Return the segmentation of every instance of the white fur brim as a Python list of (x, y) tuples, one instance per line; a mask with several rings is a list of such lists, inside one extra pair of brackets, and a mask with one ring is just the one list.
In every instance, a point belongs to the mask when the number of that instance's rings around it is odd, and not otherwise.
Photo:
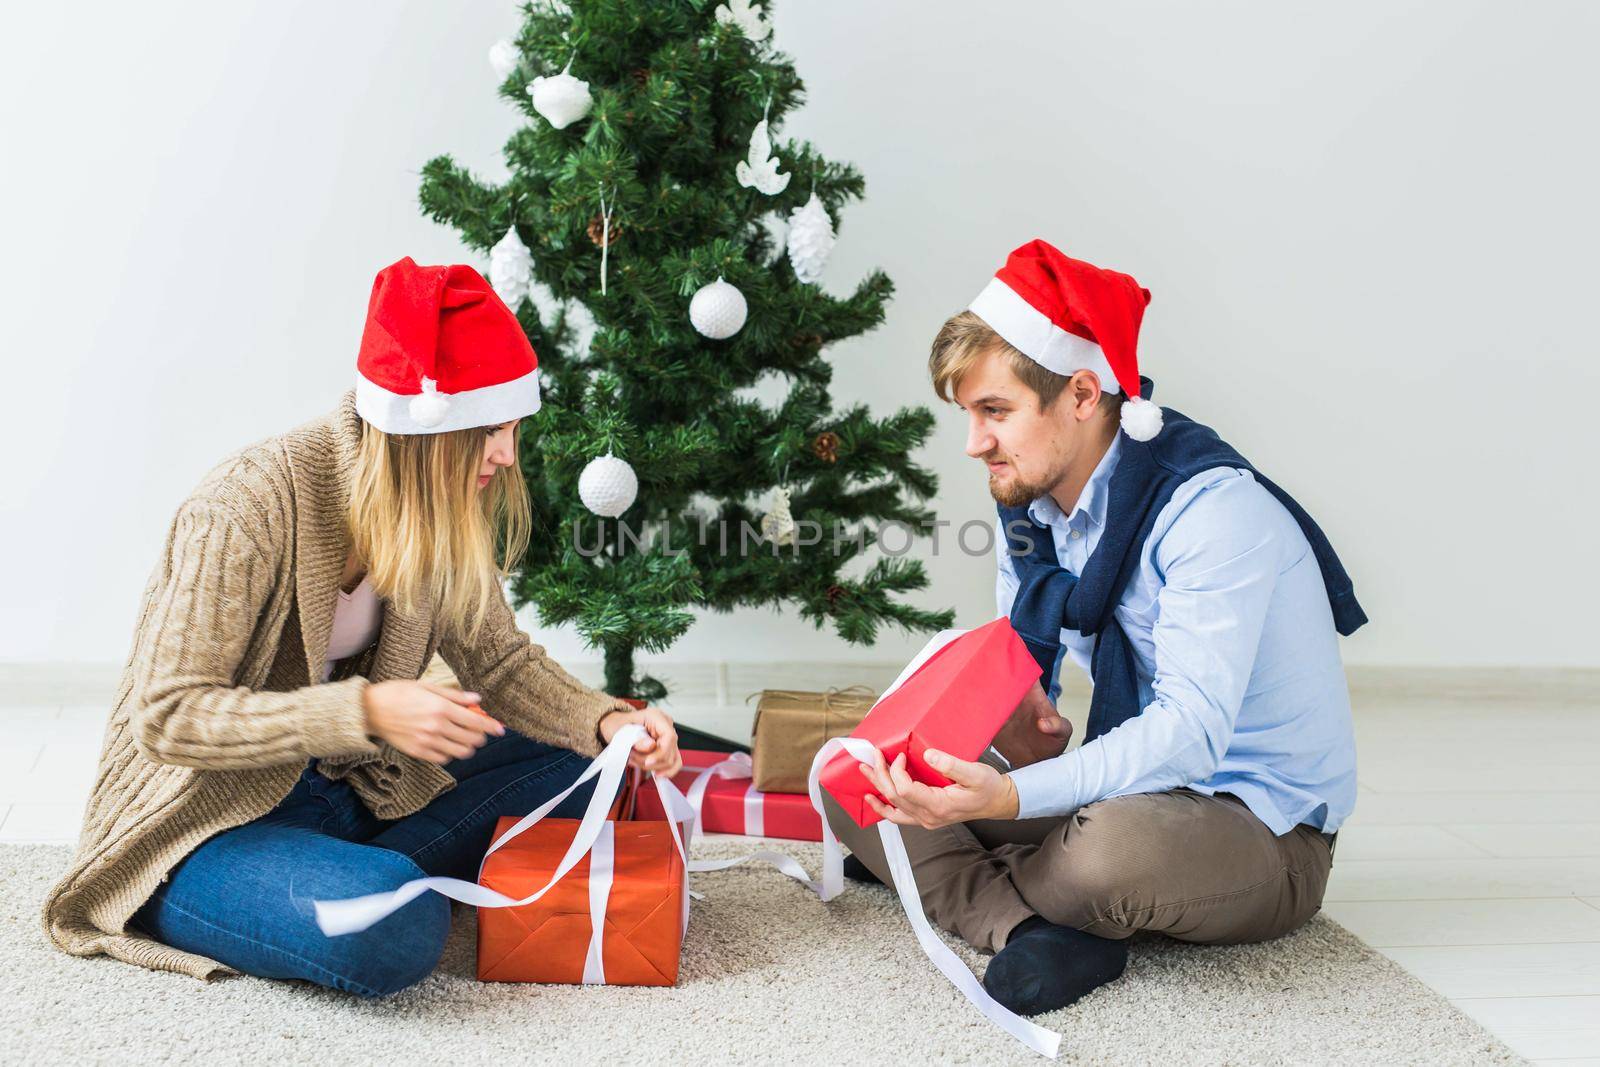
[(1089, 370), (1097, 374), (1103, 392), (1116, 393), (1121, 388), (1099, 344), (1062, 329), (997, 277), (992, 279), (968, 307), (1008, 343), (1038, 364), (1057, 374), (1069, 376), (1079, 370)]
[(374, 383), (358, 373), (355, 398), (357, 411), (364, 420), (383, 432), (393, 434), (425, 434), (496, 425), (533, 414), (541, 408), (539, 372), (536, 368), (527, 374), (508, 382), (452, 394), (440, 391), (435, 395), (446, 404), (442, 419), (429, 426), (413, 417), (413, 401), (422, 393), (398, 394)]

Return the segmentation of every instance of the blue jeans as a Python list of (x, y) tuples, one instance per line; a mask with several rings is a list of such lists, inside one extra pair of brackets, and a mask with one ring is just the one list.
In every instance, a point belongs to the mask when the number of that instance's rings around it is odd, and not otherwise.
[[(443, 875), (474, 881), (499, 815), (524, 815), (571, 784), (590, 762), (575, 753), (534, 741), (509, 729), (503, 737), (491, 737), (472, 757), (443, 765), (459, 784), (414, 814), (395, 821), (374, 817), (346, 782), (327, 779), (309, 764), (289, 795), (267, 815), (210, 838), (182, 860), (133, 917), (132, 924), (163, 944), (215, 959), (242, 972), (262, 977), (300, 979), (370, 997), (390, 995), (426, 977), (439, 961), (450, 927), (450, 900), (436, 893), (425, 893), (365, 931), (328, 938), (316, 924), (311, 902), (387, 891), (422, 875)], [(552, 817), (579, 817), (592, 794), (591, 780), (550, 813)]]

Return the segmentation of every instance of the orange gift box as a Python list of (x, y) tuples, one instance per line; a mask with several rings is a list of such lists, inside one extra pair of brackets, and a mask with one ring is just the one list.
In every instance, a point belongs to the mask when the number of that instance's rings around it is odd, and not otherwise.
[[(604, 974), (586, 980), (613, 985), (676, 985), (687, 904), (685, 866), (668, 822), (605, 822), (602, 841), (540, 899), (519, 907), (478, 908), (478, 979), (484, 981), (584, 984), (593, 936), (592, 871), (596, 855), (610, 858), (609, 890), (604, 901), (599, 957)], [(580, 820), (545, 818), (485, 858), (478, 883), (515, 899), (523, 899), (548, 883), (576, 835)], [(497, 840), (519, 821), (515, 816), (500, 817), (492, 840)]]

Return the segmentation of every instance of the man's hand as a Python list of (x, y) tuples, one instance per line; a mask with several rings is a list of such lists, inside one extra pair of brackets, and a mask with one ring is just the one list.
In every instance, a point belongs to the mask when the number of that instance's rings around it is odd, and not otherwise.
[(487, 734), (504, 735), (505, 727), (486, 713), (475, 708), (480, 695), (457, 688), (410, 680), (392, 679), (371, 684), (363, 690), (367, 734), (379, 737), (406, 755), (443, 765), (451, 760), (468, 758), (487, 742)]
[(932, 829), (954, 823), (980, 819), (1014, 819), (1018, 811), (1018, 800), (1012, 779), (986, 764), (963, 761), (929, 748), (923, 755), (929, 765), (950, 779), (953, 784), (937, 789), (915, 781), (907, 774), (905, 753), (897, 756), (893, 764), (886, 766), (880, 752), (874, 752), (874, 764), (858, 763), (860, 770), (889, 803), (869, 794), (865, 802), (881, 817), (897, 824)]
[(608, 712), (599, 722), (600, 735), (608, 744), (622, 724), (642, 723), (647, 735), (636, 740), (629, 755), (629, 765), (643, 771), (656, 773), (671, 778), (681, 770), (682, 760), (678, 750), (675, 728), (669, 716), (655, 707), (626, 712), (619, 710)]
[(1040, 683), (1036, 682), (1019, 703), (1011, 717), (994, 738), (993, 745), (1012, 767), (1020, 767), (1056, 757), (1064, 751), (1072, 735), (1072, 723), (1060, 716), (1046, 695)]

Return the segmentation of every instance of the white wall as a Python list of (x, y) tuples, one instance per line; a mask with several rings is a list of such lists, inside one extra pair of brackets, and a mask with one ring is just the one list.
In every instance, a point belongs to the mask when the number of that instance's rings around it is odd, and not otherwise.
[[(1374, 623), (1344, 646), (1350, 663), (1596, 665), (1594, 426), (1597, 147), (1590, 127), (1600, 79), (1589, 53), (1600, 24), (1592, 4), (1466, 2), (1006, 4), (790, 0), (777, 11), (777, 42), (796, 58), (811, 99), (785, 130), (864, 170), (870, 199), (845, 215), (827, 284), (842, 293), (870, 267), (884, 266), (900, 287), (883, 329), (832, 350), (840, 402), (935, 403), (922, 384), (927, 341), (943, 317), (965, 305), (1014, 244), (1043, 235), (1077, 256), (1134, 273), (1153, 292), (1141, 352), (1162, 401), (1210, 423), (1311, 508), (1342, 552)], [(137, 601), (175, 504), (224, 452), (325, 411), (348, 383), (372, 272), (403, 254), (438, 263), (464, 254), (452, 233), (418, 216), (417, 169), (441, 151), (492, 174), (517, 116), (497, 100), (484, 51), (516, 25), (511, 3), (149, 3), (17, 7), (0, 42), (7, 239), (0, 272), (5, 304), (3, 545), (8, 565), (0, 660), (122, 659)], [(711, 616), (677, 648), (685, 659), (901, 659), (919, 638), (856, 651), (790, 617)], [(962, 457), (960, 413), (947, 408), (926, 458), (942, 473), (941, 515), (956, 521), (992, 513), (978, 465)], [(993, 617), (991, 562), (944, 553), (921, 603), (956, 606), (963, 625)], [(563, 657), (588, 657), (571, 634), (539, 633)]]

